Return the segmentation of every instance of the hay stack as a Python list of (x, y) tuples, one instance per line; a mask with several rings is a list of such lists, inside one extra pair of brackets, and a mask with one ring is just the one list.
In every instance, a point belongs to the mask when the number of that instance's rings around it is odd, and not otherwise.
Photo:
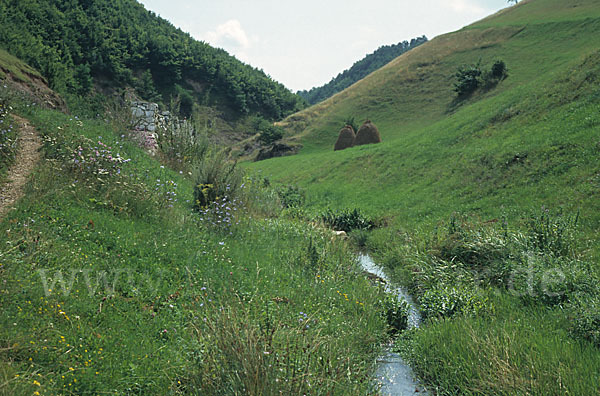
[(346, 125), (340, 132), (337, 140), (334, 147), (334, 151), (341, 150), (354, 146), (355, 137), (356, 137), (354, 130), (352, 126)]
[(379, 143), (381, 142), (380, 134), (376, 126), (368, 119), (359, 129), (354, 142), (354, 145), (358, 146), (359, 145)]

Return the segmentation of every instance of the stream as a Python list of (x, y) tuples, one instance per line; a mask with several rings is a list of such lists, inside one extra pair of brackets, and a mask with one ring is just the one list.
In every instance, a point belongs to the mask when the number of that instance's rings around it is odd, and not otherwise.
[[(427, 394), (415, 377), (410, 367), (397, 353), (393, 352), (393, 344), (386, 346), (384, 354), (377, 359), (378, 366), (375, 375), (376, 382), (381, 385), (380, 392), (381, 396), (389, 396), (427, 395)], [(372, 259), (369, 255), (361, 254), (359, 257), (359, 262), (363, 270), (368, 273), (376, 276), (386, 281), (386, 291), (395, 293), (399, 299), (404, 299), (409, 303), (410, 307), (408, 321), (409, 328), (415, 328), (419, 327), (421, 319), (419, 312), (411, 297), (400, 287), (396, 287), (391, 285), (388, 278), (383, 270)]]

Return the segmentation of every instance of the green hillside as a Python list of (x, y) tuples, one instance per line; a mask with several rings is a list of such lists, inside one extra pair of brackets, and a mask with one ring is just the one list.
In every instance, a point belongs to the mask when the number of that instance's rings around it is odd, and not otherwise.
[(322, 86), (312, 88), (307, 91), (299, 91), (298, 95), (302, 96), (309, 104), (315, 104), (328, 98), (348, 87), (365, 77), (369, 74), (382, 67), (397, 57), (415, 47), (427, 42), (427, 38), (423, 36), (411, 40), (410, 43), (405, 41), (395, 44), (382, 46), (372, 53), (367, 55), (362, 59), (356, 62), (348, 69), (339, 74), (328, 83)]
[(188, 118), (192, 113), (194, 103), (216, 108), (230, 118), (235, 118), (248, 114), (258, 114), (270, 119), (278, 119), (302, 107), (302, 100), (261, 71), (241, 62), (223, 50), (214, 48), (203, 42), (197, 41), (167, 21), (146, 10), (135, 0), (70, 1), (64, 0), (40, 1), (1, 0), (0, 5), (0, 46), (38, 70), (49, 81), (51, 88), (68, 97), (72, 97), (71, 102), (77, 103), (77, 96), (89, 99), (90, 94), (122, 93), (125, 88), (133, 87), (141, 99), (162, 102), (167, 105), (175, 98), (179, 98), (181, 113)]
[[(436, 38), (403, 55), (365, 79), (325, 101), (288, 117), (280, 124), (287, 129), (287, 139), (303, 143), (299, 155), (254, 163), (246, 166), (274, 182), (297, 185), (308, 197), (302, 216), (320, 219), (322, 210), (358, 209), (384, 226), (367, 234), (358, 231), (350, 236), (365, 249), (369, 249), (415, 297), (426, 320), (421, 330), (404, 336), (401, 349), (423, 381), (439, 395), (531, 395), (596, 394), (600, 380), (600, 281), (600, 239), (600, 139), (600, 4), (592, 0), (527, 0), (460, 30)], [(509, 77), (460, 98), (453, 89), (460, 66), (480, 64), (481, 70), (487, 71), (499, 59), (507, 65)], [(378, 126), (383, 143), (333, 152), (338, 133), (350, 115), (360, 122), (368, 118)]]
[[(523, 3), (459, 31), (439, 37), (407, 53), (352, 87), (319, 104), (291, 116), (283, 122), (292, 138), (300, 140), (305, 147), (298, 156), (271, 160), (251, 165), (276, 180), (297, 183), (308, 190), (315, 205), (360, 206), (369, 211), (392, 215), (414, 224), (429, 216), (433, 222), (457, 210), (475, 211), (484, 216), (495, 216), (502, 205), (509, 208), (549, 205), (564, 205), (583, 210), (590, 225), (597, 226), (600, 220), (594, 182), (598, 170), (596, 158), (598, 147), (597, 85), (599, 66), (598, 40), (595, 33), (600, 29), (600, 9), (593, 1), (557, 2), (540, 0)], [(510, 76), (488, 91), (479, 90), (466, 100), (457, 100), (453, 87), (457, 67), (476, 63), (480, 58), (485, 69), (498, 59), (505, 60)], [(383, 141), (380, 145), (357, 147), (340, 152), (332, 151), (338, 132), (349, 115), (355, 116), (357, 121), (369, 118), (379, 127)], [(524, 25), (513, 24), (530, 10), (535, 19)], [(569, 14), (573, 8), (571, 3), (580, 5), (581, 13)], [(547, 10), (549, 16), (544, 20), (542, 10)]]
[[(11, 129), (18, 133), (17, 116), (30, 120), (42, 138), (41, 158), (14, 208), (0, 217), (0, 395), (83, 395), (87, 394), (208, 395), (236, 394), (255, 395), (302, 394), (316, 388), (315, 394), (367, 394), (371, 388), (370, 376), (386, 327), (382, 311), (383, 289), (374, 287), (359, 273), (351, 251), (326, 229), (280, 217), (283, 207), (276, 191), (245, 175), (236, 185), (219, 186), (229, 192), (202, 208), (194, 204), (198, 176), (170, 169), (123, 136), (126, 125), (76, 117), (42, 107), (37, 99), (0, 81), (0, 125), (11, 123)], [(243, 177), (211, 151), (188, 170), (216, 172), (218, 176)], [(219, 187), (216, 182), (204, 188)]]

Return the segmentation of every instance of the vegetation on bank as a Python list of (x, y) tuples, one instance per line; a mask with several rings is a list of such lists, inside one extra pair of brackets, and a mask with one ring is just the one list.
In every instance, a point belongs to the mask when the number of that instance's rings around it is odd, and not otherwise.
[(433, 231), (406, 234), (405, 239), (392, 245), (383, 234), (371, 240), (369, 244), (392, 274), (406, 285), (417, 300), (425, 322), (421, 329), (405, 336), (402, 348), (418, 375), (441, 395), (472, 394), (498, 395), (557, 394), (591, 395), (597, 392), (600, 379), (600, 358), (598, 338), (600, 327), (600, 312), (598, 305), (600, 286), (597, 263), (587, 255), (586, 249), (593, 241), (583, 237), (579, 229), (577, 216), (544, 209), (525, 215), (520, 224), (512, 224), (506, 221), (482, 222), (478, 219), (456, 215)]
[(202, 161), (194, 163), (199, 181), (202, 175), (217, 174), (210, 182), (218, 191), (209, 204), (194, 210), (194, 186), (186, 170), (174, 171), (158, 163), (128, 141), (122, 125), (84, 119), (17, 102), (14, 111), (30, 120), (44, 137), (43, 162), (39, 164), (18, 207), (2, 220), (0, 282), (0, 382), (4, 394), (255, 394), (368, 394), (374, 391), (370, 376), (385, 331), (384, 291), (374, 287), (361, 275), (352, 252), (323, 228), (281, 217), (282, 205), (277, 189), (248, 176), (219, 183), (230, 168), (215, 165), (221, 158), (207, 153)]

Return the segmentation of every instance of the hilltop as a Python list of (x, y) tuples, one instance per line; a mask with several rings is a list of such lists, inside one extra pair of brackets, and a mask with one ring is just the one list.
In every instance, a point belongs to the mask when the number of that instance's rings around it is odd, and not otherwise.
[(310, 104), (315, 104), (324, 100), (330, 97), (346, 88), (365, 77), (374, 71), (382, 67), (400, 55), (426, 42), (427, 38), (424, 36), (407, 41), (403, 41), (396, 44), (382, 46), (372, 53), (367, 55), (362, 59), (356, 62), (348, 69), (340, 73), (328, 83), (322, 86), (312, 88), (307, 91), (299, 91), (298, 94), (305, 99)]

